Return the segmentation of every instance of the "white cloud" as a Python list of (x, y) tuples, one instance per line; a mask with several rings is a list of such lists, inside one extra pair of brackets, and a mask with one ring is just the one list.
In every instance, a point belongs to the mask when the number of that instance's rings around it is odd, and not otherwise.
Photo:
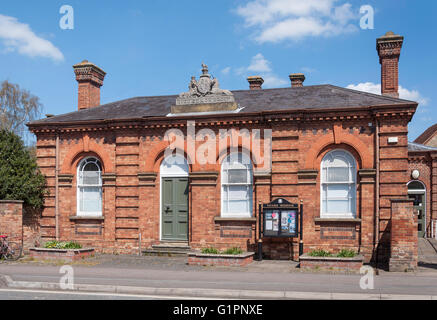
[(264, 58), (264, 56), (260, 53), (259, 53), (253, 57), (251, 61), (251, 63), (247, 69), (248, 71), (259, 72), (271, 72), (270, 62)]
[(350, 3), (344, 3), (340, 5), (335, 5), (341, 0), (251, 0), (247, 4), (236, 9), (236, 13), (244, 19), (246, 27), (252, 27), (256, 29), (255, 34), (255, 40), (261, 43), (270, 42), (278, 42), (286, 40), (298, 40), (307, 37), (330, 36), (353, 32), (359, 29), (352, 22), (359, 19), (358, 10), (355, 14)]
[[(409, 90), (399, 85), (399, 98), (419, 102), (422, 106), (427, 106), (429, 102), (429, 99), (424, 97), (416, 90)], [(347, 86), (347, 88), (355, 90), (367, 92), (375, 94), (381, 94), (381, 84), (377, 84), (370, 82), (362, 83), (356, 85), (352, 84)]]
[(0, 39), (5, 47), (5, 51), (9, 52), (14, 51), (18, 51), (20, 54), (32, 57), (44, 57), (49, 58), (55, 61), (63, 61), (64, 57), (61, 51), (49, 41), (37, 36), (28, 25), (20, 22), (15, 18), (3, 15), (0, 14)]
[(272, 69), (271, 62), (264, 57), (260, 52), (254, 56), (252, 58), (249, 66), (245, 67), (241, 67), (236, 69), (236, 74), (240, 76), (247, 76), (252, 75), (250, 76), (258, 75), (263, 77), (264, 81), (264, 86), (268, 88), (282, 86), (288, 83), (287, 81), (279, 77), (273, 73)]
[(222, 74), (226, 75), (230, 73), (231, 69), (231, 67), (227, 67), (221, 70)]

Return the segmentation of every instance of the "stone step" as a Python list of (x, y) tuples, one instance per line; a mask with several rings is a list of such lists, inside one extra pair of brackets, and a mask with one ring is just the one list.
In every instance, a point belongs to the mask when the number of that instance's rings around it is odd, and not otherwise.
[(189, 242), (183, 241), (161, 241), (161, 243), (154, 245), (150, 248), (143, 250), (143, 254), (148, 255), (164, 256), (183, 255), (187, 255), (190, 251), (191, 253), (191, 248), (188, 243)]

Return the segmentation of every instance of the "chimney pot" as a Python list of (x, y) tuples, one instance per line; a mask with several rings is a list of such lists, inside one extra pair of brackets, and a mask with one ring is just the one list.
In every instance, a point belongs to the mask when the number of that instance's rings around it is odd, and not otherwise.
[(295, 74), (290, 74), (289, 76), (291, 83), (292, 88), (303, 87), (303, 83), (305, 80), (306, 79), (304, 74), (300, 73), (293, 73)]
[(89, 109), (100, 105), (100, 88), (103, 84), (104, 79), (106, 74), (102, 69), (98, 67), (94, 64), (87, 61), (88, 60), (83, 60), (82, 62), (73, 66), (76, 77), (78, 84), (78, 110)]
[(247, 78), (247, 80), (249, 83), (250, 90), (260, 90), (262, 89), (262, 85), (264, 82), (263, 78), (260, 76), (251, 76)]
[(387, 96), (399, 98), (399, 60), (404, 38), (403, 36), (397, 35), (390, 31), (383, 36), (377, 39), (377, 49), (381, 66), (381, 94)]

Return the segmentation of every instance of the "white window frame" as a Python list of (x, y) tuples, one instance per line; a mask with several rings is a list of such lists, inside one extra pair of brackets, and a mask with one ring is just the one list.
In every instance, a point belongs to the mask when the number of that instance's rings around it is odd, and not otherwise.
[[(321, 218), (334, 218), (355, 219), (357, 210), (357, 164), (355, 159), (352, 154), (345, 150), (341, 149), (337, 149), (327, 153), (323, 158), (321, 163), (320, 194), (320, 214)], [(329, 199), (325, 195), (324, 186), (343, 185), (349, 187), (349, 192), (348, 199), (349, 203), (348, 206), (352, 209), (351, 212), (342, 213), (336, 212), (324, 212), (324, 201), (326, 201), (326, 207), (327, 209)], [(349, 181), (326, 181), (328, 171), (330, 167), (344, 168), (346, 167), (328, 166), (327, 163), (332, 157), (337, 157), (342, 158), (348, 163), (349, 175)], [(338, 201), (345, 198), (339, 198)], [(325, 172), (325, 167), (326, 169), (326, 175)], [(335, 198), (330, 199), (334, 200)]]
[[(251, 218), (253, 215), (253, 170), (252, 163), (249, 156), (242, 152), (236, 152), (228, 155), (223, 161), (221, 167), (221, 218)], [(225, 190), (231, 186), (246, 186), (246, 190), (249, 198), (243, 199), (233, 199), (236, 200), (246, 200), (248, 203), (248, 212), (238, 212), (230, 213), (229, 207), (229, 203), (230, 204), (228, 194), (229, 196), (229, 190)], [(242, 170), (244, 169), (246, 170), (247, 178), (247, 182), (243, 183), (231, 183), (227, 182), (229, 170)], [(240, 162), (230, 164), (229, 161), (236, 159)]]
[[(84, 217), (102, 217), (103, 213), (103, 199), (102, 192), (102, 169), (101, 162), (97, 158), (93, 157), (87, 157), (80, 161), (77, 170), (77, 216)], [(81, 211), (81, 207), (80, 203), (81, 199), (81, 193), (82, 189), (87, 187), (92, 188), (100, 188), (100, 196), (101, 204), (100, 206), (101, 210), (96, 212)], [(81, 170), (89, 163), (95, 163), (99, 168), (99, 183), (95, 185), (82, 185)]]

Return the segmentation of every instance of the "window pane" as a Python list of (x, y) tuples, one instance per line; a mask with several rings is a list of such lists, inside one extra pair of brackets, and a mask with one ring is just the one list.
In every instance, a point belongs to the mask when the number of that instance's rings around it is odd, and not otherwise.
[(349, 209), (350, 205), (349, 206), (349, 201), (345, 200), (328, 200), (327, 206), (328, 208), (328, 212), (326, 213), (350, 213)]
[(349, 180), (349, 168), (345, 167), (331, 167), (329, 168), (328, 169), (328, 182), (348, 182)]
[(101, 192), (101, 188), (97, 187), (87, 187), (85, 188), (80, 188), (80, 211), (83, 212), (101, 212), (102, 204)]
[(249, 212), (248, 201), (246, 200), (230, 200), (229, 203), (229, 212), (227, 213), (245, 213)]
[(84, 166), (83, 171), (100, 171), (99, 167), (94, 163), (88, 163)]
[(347, 199), (349, 196), (350, 191), (349, 185), (328, 185), (327, 188), (327, 198), (330, 199)]
[(227, 183), (247, 183), (247, 170), (235, 169), (229, 169), (228, 172), (228, 178)]
[(246, 186), (234, 186), (230, 185), (232, 186), (228, 186), (228, 198), (231, 200), (247, 200), (249, 197), (248, 191), (248, 187)]
[(89, 171), (85, 171), (83, 172), (82, 173), (82, 184), (85, 185), (100, 185), (100, 172)]

